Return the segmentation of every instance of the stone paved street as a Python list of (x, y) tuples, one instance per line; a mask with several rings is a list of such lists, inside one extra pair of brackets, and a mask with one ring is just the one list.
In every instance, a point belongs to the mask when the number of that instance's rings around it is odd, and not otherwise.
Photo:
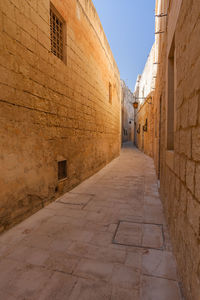
[(181, 299), (176, 271), (176, 265), (173, 257), (157, 188), (155, 172), (152, 160), (128, 144), (122, 149), (121, 156), (112, 162), (98, 173), (74, 189), (6, 233), (0, 236), (0, 300), (18, 299), (87, 300), (138, 300), (177, 300)]

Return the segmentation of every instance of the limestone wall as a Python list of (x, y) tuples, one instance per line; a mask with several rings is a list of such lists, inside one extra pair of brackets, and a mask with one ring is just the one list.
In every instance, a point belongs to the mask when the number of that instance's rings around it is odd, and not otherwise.
[(150, 52), (149, 56), (142, 74), (138, 76), (137, 81), (135, 87), (134, 96), (138, 104), (138, 108), (135, 113), (135, 143), (140, 150), (145, 151), (143, 152), (152, 157), (154, 156), (153, 150), (154, 124), (153, 112), (154, 102), (154, 96), (153, 98), (154, 93), (155, 83), (157, 71), (157, 65), (154, 64), (155, 60), (155, 43)]
[(146, 154), (152, 157), (153, 157), (153, 145), (154, 127), (153, 108), (153, 104), (148, 104), (147, 102), (140, 106), (140, 107), (135, 116), (135, 123), (136, 121), (135, 130), (135, 137), (136, 135), (135, 142), (136, 146), (142, 151)]
[(129, 88), (128, 88), (123, 80), (121, 80), (122, 98), (121, 96), (122, 110), (122, 142), (134, 141), (134, 113), (133, 104), (132, 104), (134, 101), (133, 94)]
[[(15, 224), (56, 198), (60, 194), (67, 191), (97, 171), (114, 158), (119, 155), (121, 139), (120, 111), (121, 107), (120, 79), (118, 70), (95, 9), (90, 0), (52, 0), (52, 4), (64, 21), (65, 31), (64, 62), (51, 53), (50, 34), (50, 0), (2, 0), (0, 4), (0, 132), (1, 139), (0, 148), (0, 184), (1, 188), (0, 203), (0, 232)], [(58, 181), (58, 161), (67, 160), (67, 179)], [(109, 101), (109, 84), (112, 90), (112, 101)]]
[[(183, 1), (168, 1), (168, 17), (166, 21), (167, 31), (160, 37), (159, 52), (159, 65), (156, 83), (154, 112), (153, 117), (157, 120), (156, 125), (156, 129), (158, 133), (157, 139), (154, 139), (154, 156), (158, 174), (160, 173), (160, 186), (161, 196), (165, 209), (178, 266), (180, 278), (183, 283), (183, 289), (187, 300), (196, 300), (200, 299), (200, 80), (200, 44), (199, 40), (200, 32), (200, 5), (199, 1)], [(174, 38), (174, 120), (174, 149), (168, 150), (167, 144), (167, 135), (169, 123), (168, 118), (169, 110), (168, 101), (170, 94), (168, 74), (169, 59), (171, 55), (170, 51), (173, 41)], [(166, 2), (157, 0), (157, 4), (160, 8), (159, 2)]]
[(138, 77), (135, 88), (136, 96), (137, 98), (138, 96), (139, 106), (141, 106), (145, 102), (145, 98), (153, 91), (154, 91), (155, 85), (155, 78), (157, 71), (157, 67), (158, 66), (154, 65), (155, 59), (155, 45), (154, 43), (150, 52), (146, 63), (144, 68), (143, 72), (140, 77)]

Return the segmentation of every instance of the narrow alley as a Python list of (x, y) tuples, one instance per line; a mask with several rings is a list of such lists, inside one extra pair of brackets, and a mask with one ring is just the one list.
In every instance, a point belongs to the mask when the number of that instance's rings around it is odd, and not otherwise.
[(0, 0), (0, 226), (0, 300), (200, 300), (200, 48), (200, 0), (145, 0), (141, 1), (91, 0)]
[(148, 299), (161, 300), (177, 300), (181, 298), (175, 263), (172, 252), (157, 186), (157, 180), (154, 167), (153, 160), (135, 148), (128, 142), (121, 151), (121, 155), (96, 174), (72, 190), (10, 230), (0, 236), (0, 299), (4, 300), (19, 299), (43, 299), (50, 300), (63, 299), (76, 300), (117, 300), (121, 299), (126, 300)]

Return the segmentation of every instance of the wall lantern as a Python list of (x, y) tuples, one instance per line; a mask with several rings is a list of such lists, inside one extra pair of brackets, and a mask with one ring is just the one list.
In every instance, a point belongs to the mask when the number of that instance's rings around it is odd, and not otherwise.
[(138, 102), (136, 100), (133, 104), (134, 109), (137, 109), (138, 107)]

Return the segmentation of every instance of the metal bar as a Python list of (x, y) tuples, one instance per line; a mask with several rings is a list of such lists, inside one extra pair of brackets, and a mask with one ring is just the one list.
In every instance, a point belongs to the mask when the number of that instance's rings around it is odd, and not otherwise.
[(157, 31), (159, 32), (155, 32), (155, 34), (161, 34), (166, 32), (164, 31)]
[(169, 14), (164, 14), (162, 13), (158, 15), (155, 15), (155, 17), (165, 17)]

